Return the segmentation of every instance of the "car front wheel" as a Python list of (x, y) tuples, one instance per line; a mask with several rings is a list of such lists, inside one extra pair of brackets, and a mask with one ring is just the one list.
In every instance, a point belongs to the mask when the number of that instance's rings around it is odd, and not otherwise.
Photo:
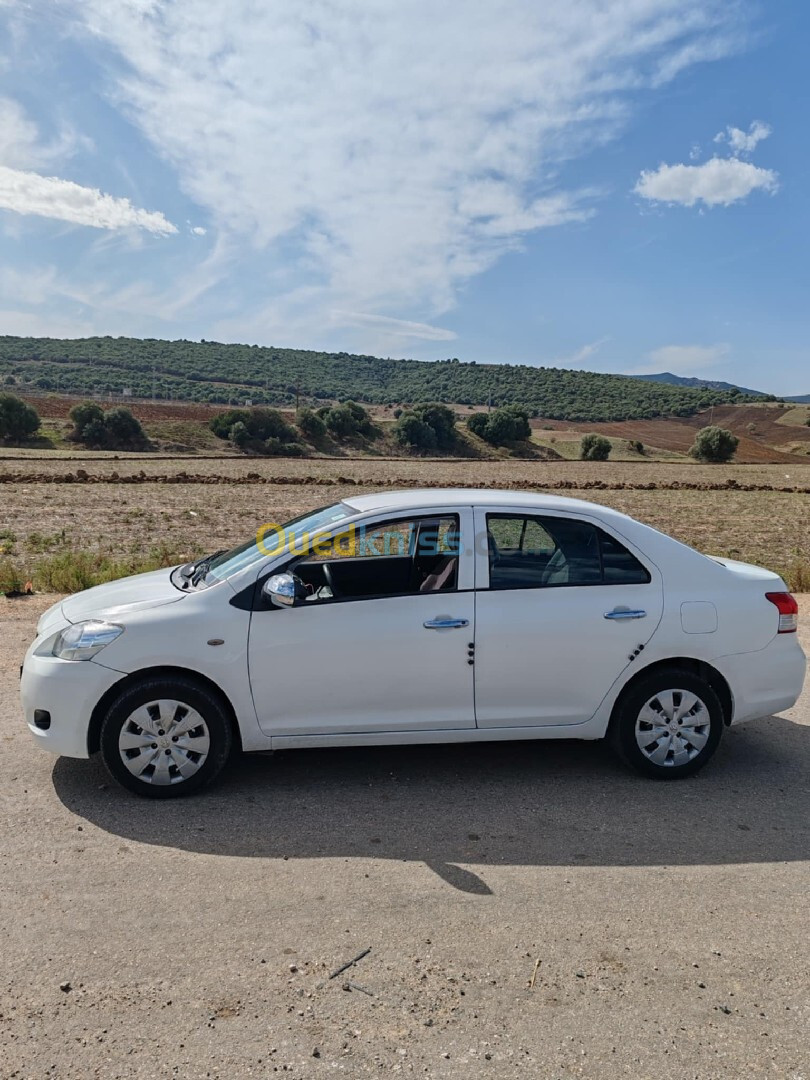
[(639, 681), (620, 699), (611, 724), (610, 737), (614, 747), (625, 763), (644, 775), (659, 779), (675, 779), (692, 775), (705, 765), (715, 752), (722, 736), (724, 724), (722, 708), (718, 697), (710, 685), (697, 676), (683, 669), (673, 668), (659, 671)]
[(139, 795), (155, 798), (169, 798), (192, 793), (211, 782), (225, 765), (233, 745), (230, 722), (220, 701), (208, 688), (189, 679), (178, 677), (146, 679), (127, 688), (113, 703), (103, 721), (100, 736), (101, 753), (107, 769), (120, 784)]

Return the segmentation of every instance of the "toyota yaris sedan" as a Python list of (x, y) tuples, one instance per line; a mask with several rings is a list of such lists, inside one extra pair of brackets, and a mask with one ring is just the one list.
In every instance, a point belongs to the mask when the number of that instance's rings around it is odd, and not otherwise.
[(281, 525), (267, 524), (244, 545), (182, 566), (119, 580), (69, 597), (45, 612), (23, 663), (21, 689), (25, 719), (37, 744), (57, 754), (84, 759), (99, 751), (113, 777), (133, 792), (162, 799), (196, 791), (216, 777), (234, 750), (540, 739), (608, 739), (624, 761), (646, 776), (668, 780), (693, 774), (712, 757), (727, 726), (790, 708), (801, 692), (807, 662), (797, 640), (797, 604), (778, 575), (756, 566), (706, 556), (620, 513), (585, 501), (504, 491), (436, 489), (354, 496)]

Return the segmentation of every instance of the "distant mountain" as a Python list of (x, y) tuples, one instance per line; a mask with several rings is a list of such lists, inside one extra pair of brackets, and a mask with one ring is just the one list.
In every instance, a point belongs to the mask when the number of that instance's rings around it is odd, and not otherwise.
[(680, 376), (667, 372), (646, 375), (632, 375), (628, 377), (646, 381), (700, 389), (701, 388), (727, 392), (738, 391), (743, 394), (755, 397), (772, 398), (782, 401), (798, 403), (810, 403), (810, 394), (791, 396), (781, 396), (740, 386), (723, 381)]
[(668, 372), (655, 374), (633, 375), (629, 377), (646, 381), (695, 388), (706, 388), (729, 392), (736, 390), (743, 394), (759, 397), (771, 396), (765, 392), (754, 390), (724, 381), (681, 376)]

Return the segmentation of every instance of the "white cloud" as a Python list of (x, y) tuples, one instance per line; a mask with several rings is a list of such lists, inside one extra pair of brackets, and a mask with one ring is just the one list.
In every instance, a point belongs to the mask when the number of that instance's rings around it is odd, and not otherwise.
[(24, 112), (17, 102), (7, 97), (0, 97), (0, 163), (11, 166), (25, 167), (35, 163), (40, 155), (38, 130), (35, 124), (27, 118)]
[(638, 368), (634, 369), (634, 373), (645, 374), (666, 372), (686, 376), (699, 375), (708, 367), (725, 362), (731, 350), (727, 344), (716, 344), (714, 345), (670, 345), (658, 348), (648, 354), (648, 360)]
[(0, 208), (24, 215), (31, 214), (59, 220), (69, 223), (111, 230), (138, 228), (159, 236), (163, 236), (178, 232), (176, 227), (159, 212), (135, 208), (127, 198), (118, 198), (64, 179), (49, 177), (0, 165)]
[(423, 323), (364, 313), (335, 310), (332, 313), (332, 321), (339, 326), (353, 326), (373, 329), (398, 337), (435, 341), (451, 341), (457, 337), (455, 332), (447, 329)]
[(734, 154), (751, 153), (761, 141), (768, 138), (772, 133), (771, 126), (761, 121), (753, 121), (747, 133), (740, 129), (729, 125), (724, 131), (717, 134), (714, 139), (714, 143), (722, 143), (727, 141), (730, 148)]
[(750, 163), (734, 158), (727, 159), (715, 157), (701, 165), (661, 164), (657, 170), (643, 171), (634, 189), (636, 193), (648, 200), (691, 207), (700, 202), (710, 207), (719, 205), (727, 206), (744, 199), (754, 191), (760, 190), (773, 194), (778, 190), (778, 174), (772, 170), (757, 167)]
[[(628, 92), (659, 85), (690, 64), (720, 55), (734, 46), (734, 6), (721, 0), (481, 0), (442, 4), (424, 0), (369, 5), (366, 0), (314, 0), (304, 5), (274, 0), (187, 0), (181, 5), (148, 0), (72, 0), (76, 20), (118, 54), (121, 64), (109, 63), (111, 98), (176, 171), (182, 188), (233, 245), (266, 254), (271, 288), (243, 324), (264, 339), (330, 327), (333, 309), (388, 317), (417, 310), (432, 318), (452, 307), (459, 287), (520, 244), (528, 232), (587, 219), (589, 194), (566, 189), (556, 177), (560, 163), (615, 136), (630, 114)], [(283, 262), (289, 285), (277, 287), (271, 268)]]
[(201, 237), (205, 236), (207, 234), (207, 230), (201, 226), (194, 226), (190, 227), (190, 231), (193, 235)]
[(571, 355), (567, 357), (560, 357), (551, 362), (553, 366), (578, 369), (590, 357), (597, 353), (601, 348), (609, 339), (609, 337), (604, 337), (596, 341), (587, 343)]

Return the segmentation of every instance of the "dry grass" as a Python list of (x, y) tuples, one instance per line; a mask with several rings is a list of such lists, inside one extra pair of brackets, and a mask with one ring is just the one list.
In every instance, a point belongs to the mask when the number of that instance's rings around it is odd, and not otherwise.
[[(0, 554), (8, 576), (34, 580), (36, 588), (66, 591), (137, 570), (170, 563), (241, 542), (267, 521), (284, 521), (307, 510), (356, 494), (390, 486), (449, 485), (486, 485), (541, 490), (571, 483), (571, 494), (620, 509), (708, 553), (759, 563), (781, 572), (795, 590), (810, 590), (810, 466), (706, 466), (686, 464), (494, 461), (480, 462), (393, 460), (280, 460), (248, 461), (244, 459), (131, 461), (94, 458), (91, 464), (50, 460), (0, 462), (0, 476), (14, 474), (15, 483), (0, 483)], [(81, 467), (87, 471), (85, 483), (38, 482)], [(138, 483), (115, 482), (112, 473), (138, 475)], [(719, 486), (720, 490), (683, 490), (672, 484)], [(740, 490), (753, 485), (801, 490)], [(587, 490), (594, 482), (610, 486)], [(196, 483), (180, 474), (192, 472)], [(157, 475), (171, 482), (155, 482)]]

